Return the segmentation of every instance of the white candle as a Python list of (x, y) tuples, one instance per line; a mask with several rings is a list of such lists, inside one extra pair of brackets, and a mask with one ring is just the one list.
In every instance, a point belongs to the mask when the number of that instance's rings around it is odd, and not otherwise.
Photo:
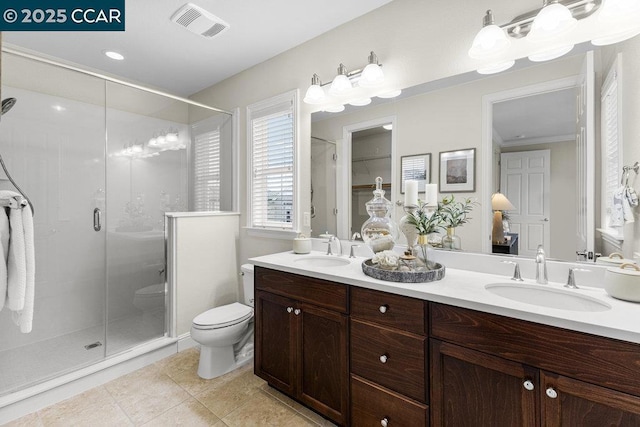
[(426, 184), (425, 189), (425, 197), (427, 205), (432, 206), (436, 206), (437, 204), (437, 184)]
[(414, 180), (405, 180), (405, 206), (416, 206), (418, 203), (418, 181)]

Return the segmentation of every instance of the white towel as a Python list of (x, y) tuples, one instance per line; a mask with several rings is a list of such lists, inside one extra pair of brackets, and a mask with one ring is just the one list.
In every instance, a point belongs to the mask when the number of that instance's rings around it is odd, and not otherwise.
[(8, 212), (5, 211), (9, 208), (0, 210), (0, 256), (3, 258), (0, 258), (0, 311), (4, 307), (7, 295), (7, 265), (9, 245), (10, 231)]
[[(14, 321), (20, 328), (21, 332), (28, 333), (32, 330), (35, 290), (35, 252), (32, 210), (28, 205), (21, 209), (16, 209), (18, 205), (14, 198), (10, 204), (9, 215), (10, 237), (9, 236), (8, 253), (6, 266), (7, 274), (7, 294), (5, 306), (14, 312), (12, 317)], [(0, 191), (0, 198), (23, 197), (18, 193), (8, 191)]]

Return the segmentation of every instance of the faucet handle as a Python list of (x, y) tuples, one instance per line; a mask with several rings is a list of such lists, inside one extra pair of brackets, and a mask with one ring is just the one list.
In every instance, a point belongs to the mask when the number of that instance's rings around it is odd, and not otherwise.
[(502, 261), (502, 262), (507, 264), (511, 264), (515, 266), (513, 276), (510, 280), (519, 281), (523, 281), (522, 277), (521, 276), (520, 268), (518, 263), (514, 261)]
[(587, 272), (591, 271), (591, 270), (575, 266), (569, 268), (568, 279), (567, 277), (567, 282), (564, 286), (564, 287), (574, 289), (579, 289), (579, 288), (576, 284), (575, 275), (574, 271), (582, 271)]
[(355, 251), (355, 249), (360, 247), (360, 245), (352, 245), (350, 249), (350, 253), (349, 258), (356, 258)]

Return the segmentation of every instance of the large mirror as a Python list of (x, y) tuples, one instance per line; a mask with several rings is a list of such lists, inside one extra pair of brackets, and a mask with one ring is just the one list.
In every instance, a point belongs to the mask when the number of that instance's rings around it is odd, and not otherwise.
[[(601, 168), (603, 157), (601, 138), (601, 92), (608, 72), (622, 64), (620, 81), (625, 99), (618, 103), (625, 128), (620, 130), (620, 157), (614, 173), (619, 181), (623, 165), (633, 164), (640, 155), (640, 141), (626, 127), (636, 126), (639, 98), (637, 83), (640, 79), (640, 36), (619, 44), (598, 49), (588, 45), (577, 46), (573, 55), (537, 65), (522, 59), (514, 71), (488, 76), (471, 73), (404, 89), (402, 96), (391, 101), (350, 108), (339, 114), (319, 112), (312, 115), (312, 157), (320, 143), (331, 145), (332, 153), (323, 164), (318, 157), (312, 159), (312, 176), (316, 216), (311, 222), (313, 237), (327, 232), (349, 240), (358, 229), (353, 214), (362, 210), (367, 197), (352, 198), (357, 176), (360, 172), (352, 162), (354, 149), (360, 158), (376, 158), (376, 146), (353, 146), (360, 132), (376, 133), (385, 124), (393, 124), (390, 151), (391, 173), (385, 196), (394, 203), (396, 221), (403, 215), (400, 176), (401, 157), (431, 153), (431, 182), (438, 184), (440, 153), (475, 148), (475, 191), (455, 194), (456, 198), (473, 197), (480, 203), (471, 214), (472, 220), (457, 230), (464, 251), (491, 253), (508, 253), (531, 257), (538, 244), (543, 244), (549, 257), (570, 261), (581, 260), (575, 252), (594, 253), (622, 252), (631, 258), (638, 249), (640, 234), (630, 222), (613, 231), (607, 225), (608, 205), (606, 174)], [(516, 247), (504, 251), (494, 245), (491, 238), (493, 215), (490, 196), (499, 191), (509, 198), (515, 209), (506, 212), (507, 235), (519, 237)], [(516, 171), (515, 165), (544, 162), (541, 179), (537, 171)], [(323, 174), (333, 175), (334, 183), (324, 186), (320, 195), (320, 183), (329, 183)], [(316, 220), (319, 200), (324, 211), (321, 224)], [(630, 183), (634, 186), (636, 177), (632, 171)], [(449, 194), (440, 192), (439, 198)]]

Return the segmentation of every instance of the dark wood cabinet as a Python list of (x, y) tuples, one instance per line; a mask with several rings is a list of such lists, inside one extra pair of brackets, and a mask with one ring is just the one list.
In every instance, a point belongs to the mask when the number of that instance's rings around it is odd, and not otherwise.
[(431, 420), (433, 425), (448, 426), (487, 426), (538, 425), (546, 427), (566, 426), (587, 427), (640, 425), (640, 345), (485, 313), (438, 304), (430, 304), (432, 333), (431, 348)]
[(357, 288), (353, 288), (351, 293), (350, 348), (352, 400), (352, 426), (390, 425), (427, 426), (428, 418), (428, 343), (425, 335), (426, 327), (425, 302), (421, 300), (382, 292)]
[(264, 379), (272, 386), (320, 413), (340, 425), (346, 425), (348, 420), (349, 398), (347, 286), (313, 279), (308, 281), (306, 277), (256, 267), (255, 285), (256, 291), (255, 335), (256, 349), (254, 364), (255, 374)]
[(533, 385), (538, 383), (537, 371), (524, 365), (472, 350), (456, 345), (431, 339), (431, 363), (432, 367), (431, 384), (432, 389), (431, 400), (431, 422), (433, 426), (510, 427), (514, 426), (531, 427), (539, 425), (536, 411), (537, 403), (537, 395), (535, 389), (529, 390), (523, 385), (526, 380)]

